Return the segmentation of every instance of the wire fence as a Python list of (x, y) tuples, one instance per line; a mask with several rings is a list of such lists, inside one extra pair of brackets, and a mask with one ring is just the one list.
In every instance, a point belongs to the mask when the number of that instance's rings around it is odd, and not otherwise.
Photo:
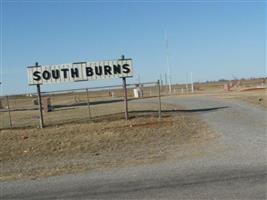
[[(122, 85), (114, 85), (116, 86), (111, 86), (77, 89), (56, 91), (42, 92), (41, 94), (44, 126), (51, 126), (68, 123), (101, 120), (111, 120), (124, 117), (125, 108), (124, 103), (124, 91)], [(0, 97), (0, 116), (1, 120), (0, 129), (34, 127), (39, 127), (40, 115), (37, 94), (29, 94), (25, 95), (16, 95)], [(160, 117), (161, 113), (161, 96), (165, 89), (160, 86), (159, 82), (148, 82), (150, 83), (128, 84), (127, 88), (129, 117), (137, 117), (146, 111), (150, 111)], [(149, 102), (145, 101), (148, 98), (155, 98), (158, 100)]]

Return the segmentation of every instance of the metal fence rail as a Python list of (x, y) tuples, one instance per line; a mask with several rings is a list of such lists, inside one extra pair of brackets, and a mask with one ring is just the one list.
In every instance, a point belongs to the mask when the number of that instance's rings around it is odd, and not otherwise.
[[(12, 128), (41, 127), (41, 123), (40, 108), (42, 108), (43, 120), (43, 126), (49, 126), (67, 123), (92, 121), (100, 119), (123, 118), (125, 111), (125, 92), (122, 85), (114, 85), (112, 86), (96, 87), (76, 89), (41, 92), (42, 106), (39, 102), (37, 93), (26, 95), (17, 95), (2, 97), (0, 97), (0, 116), (1, 120), (0, 129)], [(158, 81), (156, 82), (151, 82), (135, 84), (127, 84), (127, 106), (129, 118), (131, 118), (136, 113), (140, 113), (145, 110), (151, 110), (157, 112), (159, 117), (161, 116), (161, 94), (162, 90)], [(158, 98), (158, 103), (146, 103), (145, 98)]]

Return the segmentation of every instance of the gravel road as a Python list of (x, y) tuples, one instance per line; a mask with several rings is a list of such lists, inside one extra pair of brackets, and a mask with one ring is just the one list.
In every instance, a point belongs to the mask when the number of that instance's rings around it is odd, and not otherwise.
[(1, 199), (252, 199), (267, 199), (267, 195), (266, 191), (267, 181), (266, 160), (267, 162), (266, 139), (266, 111), (252, 105), (232, 100), (218, 99), (213, 97), (195, 96), (189, 97), (169, 97), (163, 98), (163, 102), (173, 104), (177, 104), (185, 106), (185, 110), (179, 112), (195, 112), (199, 113), (201, 118), (209, 125), (212, 130), (216, 131), (217, 137), (207, 145), (189, 146), (184, 151), (189, 151), (193, 150), (199, 152), (199, 155), (188, 157), (181, 157), (181, 152), (177, 152), (177, 157), (162, 163), (142, 165), (132, 167), (101, 170), (75, 175), (67, 175), (59, 177), (53, 177), (44, 179), (1, 182)]

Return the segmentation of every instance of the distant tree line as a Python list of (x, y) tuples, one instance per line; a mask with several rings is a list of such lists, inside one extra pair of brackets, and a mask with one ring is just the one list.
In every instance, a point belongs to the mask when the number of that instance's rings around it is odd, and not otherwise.
[(251, 77), (249, 78), (234, 79), (226, 79), (222, 78), (217, 80), (208, 80), (203, 83), (210, 83), (223, 82), (227, 82), (237, 80), (243, 81), (250, 80), (260, 80), (262, 79), (265, 84), (267, 77)]

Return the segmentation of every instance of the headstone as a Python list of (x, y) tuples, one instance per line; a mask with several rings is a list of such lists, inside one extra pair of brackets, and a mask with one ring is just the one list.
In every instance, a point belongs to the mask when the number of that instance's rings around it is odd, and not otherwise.
[(227, 92), (230, 90), (230, 86), (227, 82), (227, 84), (224, 84), (224, 91)]
[(74, 99), (75, 103), (80, 103), (81, 101), (79, 97), (75, 96)]
[(51, 102), (51, 100), (48, 96), (48, 98), (45, 98), (44, 105), (43, 107), (45, 112), (51, 112), (53, 110)]
[(143, 93), (142, 89), (138, 86), (135, 86), (137, 87), (133, 89), (134, 97), (135, 98), (143, 98)]
[(35, 105), (39, 105), (38, 100), (39, 99), (33, 99), (33, 104)]

